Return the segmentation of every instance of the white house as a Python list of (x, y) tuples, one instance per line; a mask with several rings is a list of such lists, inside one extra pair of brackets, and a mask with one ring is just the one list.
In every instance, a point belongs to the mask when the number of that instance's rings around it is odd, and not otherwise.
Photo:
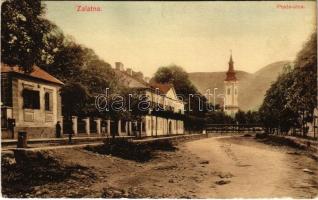
[(182, 117), (184, 113), (184, 102), (178, 98), (175, 90), (173, 85), (169, 84), (149, 83), (144, 79), (141, 72), (136, 73), (129, 68), (125, 71), (122, 63), (117, 62), (115, 70), (117, 74), (121, 77), (120, 81), (128, 87), (141, 89), (143, 91), (143, 95), (147, 96), (152, 105), (160, 105), (159, 107), (163, 108), (160, 113), (156, 109), (152, 107), (147, 114), (142, 116), (140, 122), (134, 121), (126, 121), (120, 120), (118, 126), (118, 135), (131, 135), (136, 134), (135, 127), (140, 134), (141, 130), (141, 136), (158, 136), (162, 135), (183, 134), (184, 132), (184, 123)]

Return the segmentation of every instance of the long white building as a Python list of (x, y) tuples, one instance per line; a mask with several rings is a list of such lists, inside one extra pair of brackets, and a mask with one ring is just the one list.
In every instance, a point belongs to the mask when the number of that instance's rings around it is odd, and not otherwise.
[(142, 95), (146, 95), (152, 105), (159, 105), (160, 108), (164, 108), (160, 111), (157, 110), (156, 106), (152, 106), (149, 110), (149, 112), (143, 115), (139, 121), (137, 120), (129, 121), (119, 120), (118, 125), (118, 135), (130, 135), (141, 134), (141, 136), (156, 136), (178, 134), (184, 134), (184, 122), (182, 116), (184, 113), (184, 102), (178, 98), (175, 90), (173, 85), (171, 84), (148, 83), (143, 76), (141, 72), (135, 72), (131, 69), (124, 70), (123, 64), (117, 61), (115, 70), (121, 79), (120, 81), (128, 87), (136, 89), (136, 88), (142, 91)]

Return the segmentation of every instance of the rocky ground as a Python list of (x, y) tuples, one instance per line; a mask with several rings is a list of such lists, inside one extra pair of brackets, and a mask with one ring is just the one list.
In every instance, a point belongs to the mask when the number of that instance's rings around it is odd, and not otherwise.
[(143, 197), (162, 198), (166, 197), (173, 198), (227, 197), (279, 197), (286, 196), (302, 198), (311, 198), (317, 196), (318, 192), (317, 171), (318, 171), (317, 162), (305, 155), (303, 151), (287, 147), (269, 145), (250, 137), (218, 137), (179, 143), (174, 148), (160, 149), (154, 150), (150, 158), (146, 160), (124, 158), (118, 155), (114, 156), (89, 148), (59, 149), (42, 152), (40, 156), (41, 162), (29, 167), (17, 165), (10, 153), (2, 157), (2, 196), (7, 197), (101, 197), (107, 198), (118, 197), (138, 198)]
[[(293, 148), (275, 143), (270, 143), (265, 139), (256, 139), (252, 137), (238, 137), (225, 137), (213, 138), (187, 143), (186, 148), (203, 159), (209, 160), (211, 164), (208, 168), (213, 172), (218, 172), (222, 174), (229, 174), (229, 177), (225, 177), (219, 176), (221, 182), (227, 184), (219, 185), (215, 185), (215, 187), (208, 187), (204, 184), (198, 194), (201, 197), (228, 198), (240, 197), (241, 198), (265, 198), (282, 197), (305, 198), (313, 198), (318, 196), (318, 168), (317, 161), (308, 156), (307, 152), (299, 149)], [(215, 180), (211, 177), (210, 183)]]

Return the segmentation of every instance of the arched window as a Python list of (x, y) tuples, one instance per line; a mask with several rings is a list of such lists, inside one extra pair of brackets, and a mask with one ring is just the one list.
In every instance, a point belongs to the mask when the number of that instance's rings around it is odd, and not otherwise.
[(230, 95), (231, 93), (231, 89), (229, 87), (227, 90), (227, 94)]

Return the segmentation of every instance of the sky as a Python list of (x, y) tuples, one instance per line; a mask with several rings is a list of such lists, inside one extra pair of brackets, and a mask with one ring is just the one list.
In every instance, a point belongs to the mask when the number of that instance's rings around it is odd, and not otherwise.
[[(46, 1), (46, 17), (60, 27), (65, 34), (73, 36), (76, 42), (94, 50), (98, 56), (113, 66), (116, 61), (122, 62), (126, 68), (130, 67), (134, 70), (143, 72), (146, 76), (152, 76), (160, 66), (175, 64), (181, 66), (188, 72), (210, 72), (227, 70), (230, 51), (232, 51), (235, 69), (252, 73), (273, 62), (284, 60), (294, 60), (297, 54), (316, 27), (316, 2), (310, 1), (270, 2), (266, 1), (258, 2), (147, 2), (91, 2), (80, 1), (62, 2)], [(91, 6), (100, 7), (101, 11), (91, 12), (77, 12), (77, 6)], [(281, 9), (285, 5), (297, 6), (302, 8)]]

